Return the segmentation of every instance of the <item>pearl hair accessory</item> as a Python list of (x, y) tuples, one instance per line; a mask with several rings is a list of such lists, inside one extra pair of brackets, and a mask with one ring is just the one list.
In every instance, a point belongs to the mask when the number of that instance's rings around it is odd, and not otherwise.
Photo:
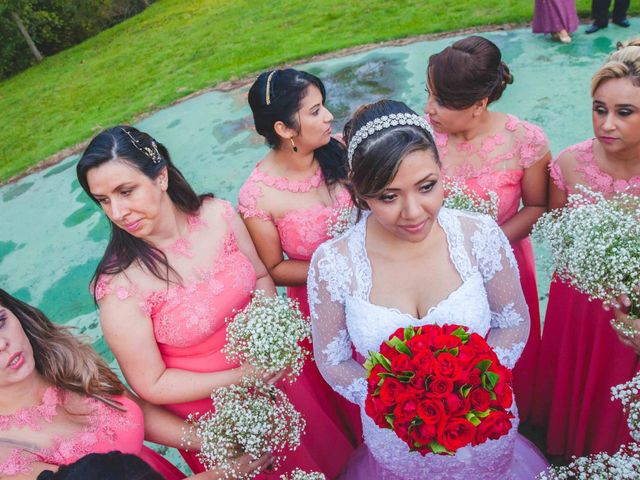
[(367, 138), (377, 132), (393, 126), (404, 125), (411, 125), (419, 127), (425, 130), (433, 139), (434, 135), (432, 127), (424, 118), (412, 113), (397, 113), (382, 116), (368, 122), (358, 130), (349, 142), (348, 151), (348, 157), (349, 167), (351, 168), (354, 153), (358, 146)]
[(142, 153), (151, 160), (153, 164), (157, 165), (162, 161), (162, 157), (157, 147), (155, 140), (151, 139), (151, 147), (144, 146), (137, 140), (132, 136), (130, 132), (123, 128), (120, 129), (130, 138), (133, 145)]

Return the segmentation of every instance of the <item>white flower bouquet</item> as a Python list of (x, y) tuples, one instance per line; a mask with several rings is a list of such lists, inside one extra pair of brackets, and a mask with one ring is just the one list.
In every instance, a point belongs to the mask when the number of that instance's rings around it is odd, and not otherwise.
[[(544, 214), (534, 226), (533, 233), (535, 238), (548, 243), (551, 249), (553, 266), (558, 277), (593, 299), (597, 299), (613, 304), (620, 295), (627, 295), (631, 301), (630, 318), (638, 318), (640, 311), (640, 291), (636, 288), (640, 279), (640, 198), (626, 193), (619, 193), (607, 200), (602, 194), (578, 185), (579, 193), (569, 195), (567, 207)], [(629, 336), (639, 333), (625, 325), (614, 322), (614, 326), (623, 334)]]
[(489, 215), (496, 221), (498, 214), (498, 205), (499, 199), (497, 194), (491, 190), (487, 192), (488, 199), (483, 198), (475, 192), (462, 183), (447, 180), (444, 184), (444, 189), (445, 197), (443, 207), (454, 209)]
[(302, 371), (306, 356), (311, 352), (299, 343), (311, 337), (310, 322), (300, 313), (297, 302), (288, 298), (265, 296), (264, 292), (257, 290), (254, 295), (252, 302), (228, 321), (227, 334), (227, 343), (223, 350), (230, 361), (246, 361), (266, 373), (276, 373), (288, 368), (287, 379), (292, 383)]
[(632, 438), (636, 441), (640, 441), (640, 372), (634, 378), (623, 384), (612, 387), (612, 400), (621, 400), (625, 414), (627, 414), (627, 421)]
[(306, 472), (300, 469), (296, 469), (288, 474), (280, 475), (280, 480), (327, 480), (324, 474), (317, 472)]
[(305, 427), (305, 421), (283, 392), (274, 386), (268, 385), (257, 379), (246, 378), (241, 384), (215, 389), (211, 396), (215, 406), (215, 412), (208, 412), (198, 418), (192, 416), (188, 418), (193, 432), (201, 439), (202, 445), (198, 457), (207, 470), (218, 466), (224, 472), (226, 478), (249, 479), (254, 477), (258, 472), (242, 474), (236, 470), (234, 459), (246, 453), (256, 460), (268, 452), (274, 456), (273, 468), (277, 468), (286, 458), (286, 452), (294, 450), (300, 445), (300, 439)]
[(327, 235), (331, 238), (335, 238), (343, 234), (351, 228), (356, 222), (356, 209), (352, 207), (344, 207), (337, 209), (327, 218)]

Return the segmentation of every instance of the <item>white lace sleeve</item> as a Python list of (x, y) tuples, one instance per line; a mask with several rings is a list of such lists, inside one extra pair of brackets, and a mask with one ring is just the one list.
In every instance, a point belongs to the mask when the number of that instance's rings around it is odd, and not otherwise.
[(505, 235), (495, 222), (488, 217), (483, 216), (471, 238), (472, 252), (478, 263), (478, 267), (483, 277), (491, 310), (491, 329), (487, 340), (505, 366), (513, 368), (520, 356), (528, 338), (530, 323), (528, 308), (522, 291), (517, 264), (510, 245)]
[(337, 392), (352, 402), (363, 406), (366, 393), (365, 369), (352, 358), (352, 344), (345, 322), (345, 295), (349, 292), (350, 284), (349, 272), (351, 271), (347, 257), (331, 244), (324, 244), (315, 253), (310, 263), (307, 286), (312, 324), (313, 348), (316, 364), (327, 383)]

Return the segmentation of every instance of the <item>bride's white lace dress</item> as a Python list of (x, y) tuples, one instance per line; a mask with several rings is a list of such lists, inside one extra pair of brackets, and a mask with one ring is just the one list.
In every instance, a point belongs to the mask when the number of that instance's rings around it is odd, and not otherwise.
[(313, 338), (315, 359), (324, 378), (338, 393), (361, 406), (365, 447), (348, 466), (342, 478), (383, 479), (483, 479), (532, 478), (547, 464), (534, 446), (517, 434), (517, 412), (510, 434), (475, 447), (463, 447), (454, 456), (426, 455), (408, 451), (408, 446), (389, 429), (380, 429), (366, 414), (363, 407), (366, 391), (365, 369), (353, 359), (352, 347), (365, 358), (398, 328), (428, 324), (456, 324), (468, 326), (469, 330), (485, 336), (504, 365), (512, 368), (523, 350), (529, 331), (529, 315), (520, 285), (516, 263), (508, 241), (496, 223), (488, 217), (442, 208), (437, 219), (446, 234), (450, 257), (461, 277), (462, 284), (419, 319), (398, 310), (370, 303), (369, 297), (372, 286), (372, 271), (365, 247), (367, 214), (347, 234), (320, 245), (311, 262), (308, 281), (309, 301), (313, 326)]

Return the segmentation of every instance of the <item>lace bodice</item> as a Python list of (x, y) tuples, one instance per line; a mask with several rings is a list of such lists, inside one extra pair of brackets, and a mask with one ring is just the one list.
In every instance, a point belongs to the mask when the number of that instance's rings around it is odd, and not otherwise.
[[(369, 351), (378, 351), (381, 343), (397, 328), (432, 323), (464, 324), (472, 331), (487, 337), (489, 343), (506, 366), (513, 367), (524, 347), (529, 332), (529, 315), (519, 282), (517, 265), (507, 239), (494, 221), (487, 217), (443, 208), (437, 219), (446, 233), (451, 259), (462, 279), (462, 284), (419, 319), (400, 311), (371, 303), (369, 297), (372, 287), (372, 270), (365, 247), (367, 215), (346, 235), (322, 244), (312, 258), (308, 281), (315, 360), (326, 381), (339, 393), (362, 407), (366, 394), (365, 369), (353, 359), (352, 347), (366, 359)], [(476, 447), (466, 447), (452, 457), (430, 456), (424, 457), (408, 448), (392, 431), (378, 428), (361, 408), (365, 441), (377, 460), (402, 478), (466, 478), (471, 474), (478, 478), (508, 478), (516, 432), (514, 427), (509, 435)]]
[(448, 134), (435, 132), (435, 140), (440, 156), (445, 177), (456, 182), (465, 184), (483, 198), (488, 199), (487, 191), (494, 191), (498, 196), (498, 223), (501, 224), (513, 216), (519, 210), (521, 195), (521, 181), (525, 170), (543, 158), (549, 151), (549, 143), (542, 129), (536, 125), (523, 121), (512, 115), (506, 115), (506, 120), (503, 130), (496, 134), (468, 142), (453, 143)]
[(249, 259), (238, 249), (231, 220), (236, 215), (228, 201), (212, 200), (214, 211), (208, 215), (224, 219), (215, 223), (218, 231), (220, 224), (227, 227), (220, 244), (211, 243), (212, 229), (206, 219), (196, 216), (189, 219), (189, 232), (165, 252), (172, 265), (182, 265), (182, 270), (190, 273), (184, 276), (182, 284), (172, 284), (168, 287), (162, 282), (157, 283), (157, 288), (141, 289), (134, 278), (113, 280), (104, 276), (97, 280), (95, 290), (98, 301), (106, 295), (116, 295), (121, 301), (134, 301), (152, 321), (156, 340), (160, 344), (183, 348), (200, 344), (225, 327), (225, 320), (235, 310), (239, 310), (249, 301), (251, 291), (255, 288), (256, 273)]
[[(351, 198), (345, 188), (335, 187), (331, 205), (319, 204), (314, 191), (324, 185), (324, 178), (319, 167), (313, 176), (308, 179), (300, 181), (293, 181), (283, 177), (275, 177), (263, 172), (258, 164), (240, 190), (237, 210), (246, 218), (254, 217), (271, 222), (276, 226), (283, 250), (289, 259), (309, 260), (319, 245), (328, 239), (327, 232), (327, 224), (334, 210), (351, 205)], [(290, 207), (275, 217), (266, 211), (262, 205), (265, 195), (272, 198), (274, 190), (285, 192), (286, 198), (281, 200)], [(291, 210), (290, 205), (297, 205)]]
[(596, 160), (594, 152), (595, 139), (593, 138), (567, 148), (560, 153), (551, 163), (549, 168), (551, 177), (558, 188), (568, 194), (576, 193), (575, 186), (579, 184), (587, 186), (608, 196), (624, 191), (629, 191), (640, 194), (640, 176), (636, 176), (629, 179), (616, 179), (601, 169)]
[(122, 411), (109, 406), (97, 400), (72, 394), (50, 387), (45, 391), (41, 405), (21, 409), (11, 415), (0, 415), (0, 476), (9, 476), (30, 472), (34, 462), (58, 465), (71, 463), (90, 453), (102, 453), (117, 450), (127, 453), (140, 454), (143, 445), (144, 431), (143, 415), (137, 404), (125, 397), (116, 397), (112, 400), (119, 401), (126, 410)]

